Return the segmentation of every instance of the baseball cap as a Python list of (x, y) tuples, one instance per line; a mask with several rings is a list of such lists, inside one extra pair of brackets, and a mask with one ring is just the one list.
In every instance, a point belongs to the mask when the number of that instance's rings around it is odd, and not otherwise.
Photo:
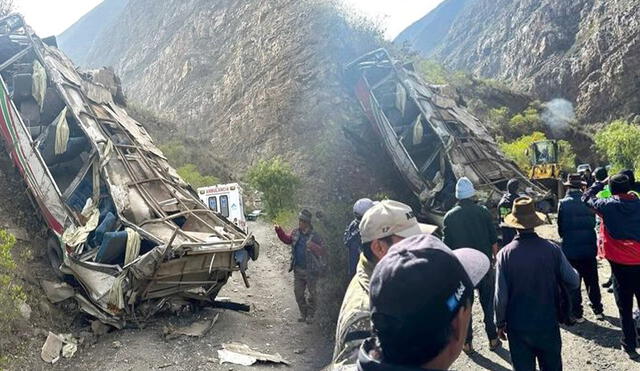
[(433, 233), (437, 228), (437, 226), (419, 223), (412, 209), (407, 205), (397, 201), (391, 200), (383, 200), (370, 208), (364, 215), (359, 225), (361, 240), (364, 243), (390, 236), (395, 235), (405, 238), (424, 233), (429, 234)]
[(432, 236), (423, 234), (408, 238), (392, 246), (386, 256), (378, 263), (373, 272), (370, 285), (371, 320), (385, 356), (391, 359), (401, 359), (409, 354), (419, 354), (439, 337), (434, 334), (441, 334), (447, 331), (451, 322), (465, 302), (473, 296), (474, 287), (478, 284), (488, 271), (490, 267), (489, 259), (481, 252), (468, 248), (462, 248), (452, 251), (440, 240)]

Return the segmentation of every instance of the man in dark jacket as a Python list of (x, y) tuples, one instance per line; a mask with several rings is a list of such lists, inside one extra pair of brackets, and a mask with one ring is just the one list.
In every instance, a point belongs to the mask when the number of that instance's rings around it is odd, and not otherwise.
[(609, 188), (613, 197), (602, 199), (595, 197), (605, 186), (600, 183), (595, 183), (583, 196), (583, 201), (597, 213), (602, 218), (603, 249), (604, 257), (610, 262), (614, 280), (614, 293), (620, 316), (623, 337), (621, 344), (631, 359), (640, 359), (640, 355), (636, 352), (637, 340), (637, 334), (632, 312), (634, 296), (640, 296), (640, 198), (628, 192), (632, 189), (627, 175), (617, 174), (609, 179)]
[[(293, 230), (289, 236), (279, 225), (275, 225), (275, 230), (278, 237), (282, 242), (291, 246), (291, 260), (289, 272), (294, 271), (294, 293), (299, 309), (301, 316), (298, 321), (311, 323), (315, 310), (317, 300), (316, 289), (316, 284), (318, 276), (322, 268), (322, 260), (325, 254), (322, 238), (314, 231), (311, 223), (312, 219), (312, 213), (304, 208), (299, 214), (299, 227)], [(307, 291), (309, 295), (307, 300), (306, 293)]]
[(471, 314), (474, 285), (478, 284), (490, 267), (489, 259), (482, 253), (473, 249), (463, 248), (452, 251), (435, 237), (423, 234), (408, 238), (394, 245), (376, 267), (371, 278), (370, 289), (371, 321), (375, 338), (370, 338), (363, 343), (358, 354), (358, 371), (447, 370), (458, 357), (465, 341)]
[[(453, 250), (458, 248), (467, 247), (473, 248), (484, 253), (493, 262), (498, 249), (496, 230), (494, 224), (494, 219), (486, 208), (474, 202), (475, 190), (473, 185), (469, 179), (463, 177), (458, 180), (456, 187), (456, 197), (459, 201), (458, 205), (446, 214), (443, 221), (443, 242)], [(479, 293), (479, 298), (484, 314), (484, 320), (485, 330), (489, 340), (491, 351), (496, 349), (502, 344), (497, 336), (495, 325), (493, 321), (493, 309), (495, 278), (495, 271), (492, 268), (477, 286)], [(473, 337), (471, 321), (465, 345), (463, 350), (468, 353), (473, 352), (472, 341)]]
[(619, 174), (621, 174), (626, 175), (629, 179), (631, 191), (632, 192), (637, 196), (640, 198), (640, 183), (636, 182), (635, 179), (635, 175), (633, 170), (629, 169), (625, 169), (619, 172)]
[(508, 244), (512, 241), (516, 234), (516, 230), (502, 225), (504, 221), (504, 217), (509, 214), (512, 210), (513, 202), (519, 197), (518, 191), (520, 183), (518, 179), (515, 178), (510, 180), (507, 184), (507, 193), (503, 195), (503, 196), (498, 205), (498, 216), (502, 234), (502, 247)]
[(558, 246), (540, 237), (534, 232), (534, 228), (544, 224), (544, 214), (537, 213), (532, 199), (528, 197), (522, 197), (515, 201), (512, 213), (505, 218), (505, 223), (519, 231), (515, 239), (498, 253), (496, 268), (496, 289), (495, 300), (496, 320), (499, 336), (504, 340), (507, 336), (514, 370), (535, 370), (536, 358), (541, 369), (547, 371), (562, 370), (561, 343), (558, 315), (560, 285), (564, 285), (569, 291), (577, 289), (579, 285), (579, 278)]
[(583, 180), (586, 184), (588, 188), (589, 187), (595, 182), (595, 179), (591, 172), (591, 168), (587, 168), (582, 175), (582, 182)]
[[(592, 309), (598, 320), (604, 320), (603, 309), (599, 284), (596, 258), (597, 242), (595, 230), (595, 213), (581, 201), (582, 190), (587, 184), (582, 181), (579, 174), (569, 174), (567, 182), (563, 183), (567, 189), (566, 197), (560, 201), (558, 212), (558, 232), (562, 240), (562, 250), (569, 261), (584, 282), (591, 304)], [(572, 295), (572, 314), (576, 322), (580, 323), (584, 322), (581, 291), (579, 287)]]

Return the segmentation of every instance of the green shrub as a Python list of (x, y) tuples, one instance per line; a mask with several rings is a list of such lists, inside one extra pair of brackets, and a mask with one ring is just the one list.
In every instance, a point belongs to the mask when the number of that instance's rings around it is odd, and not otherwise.
[(568, 141), (564, 140), (558, 140), (558, 144), (560, 160), (560, 165), (562, 170), (572, 173), (576, 171), (576, 154), (572, 146)]
[(0, 333), (5, 333), (11, 326), (11, 322), (17, 318), (18, 314), (18, 304), (26, 300), (26, 296), (21, 286), (15, 283), (14, 279), (16, 268), (16, 264), (11, 253), (16, 241), (14, 236), (4, 230), (0, 230), (0, 306), (3, 310), (0, 310)]
[(190, 159), (190, 156), (183, 143), (176, 140), (174, 140), (158, 146), (159, 148), (167, 158), (172, 165), (175, 166), (180, 167), (188, 163)]
[(450, 81), (450, 76), (449, 72), (444, 66), (437, 62), (429, 59), (420, 61), (417, 65), (418, 70), (427, 83), (434, 84), (448, 84)]
[(595, 137), (595, 145), (598, 152), (607, 157), (610, 162), (613, 171), (618, 171), (624, 168), (633, 169), (640, 169), (640, 127), (623, 120), (616, 120), (611, 123), (605, 128), (597, 133)]
[(531, 144), (537, 141), (546, 139), (545, 133), (540, 132), (534, 132), (530, 135), (521, 137), (511, 142), (500, 141), (499, 146), (506, 156), (517, 164), (520, 169), (527, 173), (531, 170), (531, 166), (529, 158), (526, 154), (527, 148), (528, 150)]
[(496, 127), (502, 136), (504, 136), (504, 128), (508, 127), (509, 121), (509, 109), (505, 106), (497, 108), (493, 108), (489, 110), (487, 115), (487, 119), (489, 123)]
[(273, 217), (277, 216), (280, 212), (295, 209), (295, 201), (294, 197), (296, 190), (300, 183), (299, 179), (294, 173), (290, 166), (279, 157), (276, 157), (269, 160), (261, 160), (247, 172), (247, 179), (251, 186), (263, 193), (262, 200), (265, 206), (266, 211)]
[(196, 188), (214, 185), (219, 183), (219, 179), (213, 176), (201, 174), (196, 165), (192, 164), (186, 164), (176, 169), (176, 170), (179, 175), (188, 183), (193, 187)]
[(538, 109), (532, 106), (530, 106), (522, 112), (511, 117), (508, 124), (504, 131), (504, 136), (508, 138), (514, 138), (523, 136), (536, 131), (544, 131), (544, 123), (540, 116)]

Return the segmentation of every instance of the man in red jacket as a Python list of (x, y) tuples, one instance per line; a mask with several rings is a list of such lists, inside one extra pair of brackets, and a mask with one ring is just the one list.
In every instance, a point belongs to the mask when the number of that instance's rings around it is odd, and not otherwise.
[(632, 313), (634, 296), (640, 296), (640, 199), (635, 195), (631, 193), (631, 185), (629, 179), (626, 175), (618, 174), (609, 179), (609, 187), (613, 197), (601, 199), (595, 197), (605, 186), (601, 183), (595, 183), (583, 196), (583, 201), (594, 210), (602, 219), (603, 226), (602, 228), (604, 257), (610, 262), (614, 280), (614, 293), (619, 311), (623, 336), (621, 344), (631, 359), (640, 359), (640, 355), (636, 352), (637, 340), (636, 328)]
[[(323, 260), (325, 253), (322, 239), (313, 229), (312, 222), (312, 216), (310, 211), (303, 209), (299, 214), (299, 227), (293, 230), (291, 234), (287, 234), (279, 225), (275, 225), (275, 231), (279, 239), (284, 243), (291, 246), (291, 260), (289, 272), (294, 271), (294, 293), (299, 309), (301, 316), (298, 321), (303, 322), (311, 323), (315, 311), (317, 294), (316, 293), (316, 285), (317, 279), (324, 266)], [(308, 298), (305, 296), (308, 291)]]

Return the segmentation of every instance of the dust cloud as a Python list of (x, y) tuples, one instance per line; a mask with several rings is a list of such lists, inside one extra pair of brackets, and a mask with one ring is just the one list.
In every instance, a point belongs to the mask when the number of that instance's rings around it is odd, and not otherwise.
[(571, 122), (575, 122), (576, 118), (575, 111), (572, 103), (565, 99), (560, 98), (556, 98), (544, 104), (544, 110), (542, 113), (541, 117), (545, 123), (550, 129), (554, 137), (562, 137), (568, 130)]

